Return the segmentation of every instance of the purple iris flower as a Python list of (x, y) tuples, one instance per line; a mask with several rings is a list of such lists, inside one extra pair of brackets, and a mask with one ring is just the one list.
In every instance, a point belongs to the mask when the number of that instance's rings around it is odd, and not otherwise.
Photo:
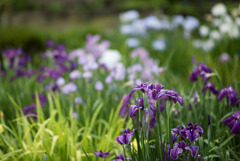
[(29, 116), (30, 114), (30, 117), (36, 120), (37, 120), (37, 119), (36, 104), (33, 103), (31, 104), (30, 105), (23, 108), (22, 111), (26, 116)]
[(207, 82), (202, 89), (202, 93), (204, 93), (208, 90), (215, 95), (219, 94), (218, 93), (218, 91), (216, 89), (214, 84), (210, 82)]
[(196, 141), (198, 135), (200, 135), (200, 138), (203, 134), (203, 129), (199, 126), (196, 125), (198, 124), (193, 125), (192, 123), (188, 123), (188, 126), (186, 127), (183, 126), (182, 131), (181, 129), (180, 133), (183, 138), (190, 138), (188, 139), (192, 142)]
[[(157, 121), (155, 115), (156, 117), (156, 108), (154, 107), (151, 108), (150, 106), (150, 124), (149, 131), (149, 135), (150, 137), (152, 133), (152, 129), (155, 125), (156, 127)], [(145, 124), (146, 122), (145, 127), (146, 129), (144, 130), (148, 129), (149, 115), (148, 108), (144, 109), (146, 110), (146, 119)], [(139, 117), (139, 123), (140, 127), (144, 127), (143, 126), (141, 119)], [(135, 124), (136, 124), (136, 116), (133, 116)], [(152, 109), (153, 108), (155, 109)]]
[(160, 104), (159, 105), (160, 111), (161, 113), (164, 109), (165, 108), (164, 105)]
[(54, 41), (53, 40), (50, 40), (46, 41), (46, 47), (49, 48), (53, 48), (54, 44)]
[(165, 87), (159, 83), (155, 85), (157, 86), (153, 85), (155, 84), (150, 84), (150, 85), (146, 82), (147, 83), (143, 83), (139, 85), (136, 85), (132, 91), (131, 90), (130, 96), (132, 96), (134, 92), (136, 92), (138, 90), (142, 91), (142, 92), (147, 94), (148, 96), (148, 100), (150, 105), (153, 106), (155, 105), (156, 98), (157, 94), (158, 93)]
[(178, 155), (184, 152), (184, 150), (190, 150), (191, 154), (192, 157), (196, 157), (198, 152), (199, 148), (198, 146), (190, 146), (183, 141), (178, 142), (180, 143), (175, 143), (173, 149), (172, 148), (170, 152), (170, 156), (173, 160), (177, 160), (178, 159)]
[(55, 84), (48, 84), (44, 87), (46, 91), (48, 91), (52, 90), (53, 92), (57, 92), (55, 91), (59, 90), (59, 86)]
[(221, 90), (219, 96), (218, 94), (218, 99), (219, 101), (223, 99), (224, 97), (228, 97), (229, 105), (229, 106), (233, 105), (237, 105), (238, 103), (237, 92), (232, 88), (234, 87), (231, 86), (224, 88)]
[(125, 116), (127, 114), (129, 105), (131, 99), (129, 94), (126, 94), (124, 98), (124, 100), (119, 112), (120, 117), (121, 116)]
[(189, 110), (192, 110), (192, 106), (193, 105), (189, 104)]
[[(47, 101), (47, 97), (43, 94), (38, 94), (39, 99), (41, 106), (44, 106)], [(36, 95), (32, 95), (33, 99), (36, 99)]]
[(56, 48), (57, 50), (61, 51), (65, 50), (65, 45), (63, 44), (58, 44)]
[(60, 69), (46, 68), (48, 67), (44, 68), (45, 72), (42, 74), (38, 76), (37, 80), (40, 82), (42, 82), (46, 77), (50, 77), (55, 80), (57, 80), (60, 76), (61, 78), (61, 76), (64, 72), (64, 70), (62, 69)]
[(202, 161), (203, 160), (201, 155), (199, 153), (198, 157), (198, 161)]
[(143, 106), (139, 105), (131, 105), (130, 108), (130, 117), (132, 117), (136, 116), (137, 111), (143, 109)]
[(223, 121), (221, 122), (225, 124), (231, 128), (231, 133), (236, 134), (234, 135), (240, 134), (240, 111), (236, 111), (238, 112), (232, 114), (230, 117)]
[(197, 92), (194, 92), (193, 95), (193, 103), (196, 108), (197, 106), (197, 104), (199, 101), (198, 102), (199, 96)]
[(103, 83), (101, 81), (97, 81), (95, 85), (95, 89), (98, 91), (102, 91), (104, 87), (103, 88)]
[(141, 83), (140, 85), (136, 85), (132, 91), (131, 90), (130, 96), (132, 96), (134, 92), (136, 92), (138, 90), (142, 91), (144, 93), (148, 92), (147, 91), (148, 85), (147, 81), (146, 83)]
[(203, 78), (204, 82), (205, 85), (206, 83), (211, 77), (207, 75), (213, 72), (212, 71), (212, 70), (202, 62), (203, 63), (201, 63), (196, 67), (195, 68), (191, 75), (190, 74), (189, 80), (193, 82), (197, 81), (198, 77), (197, 79), (198, 75)]
[(171, 135), (173, 143), (175, 143), (175, 141), (179, 138), (180, 130), (181, 126), (179, 125), (178, 124), (177, 128), (172, 129), (173, 133)]
[(98, 152), (94, 152), (94, 154), (98, 157), (104, 158), (109, 157), (110, 151), (108, 152), (102, 152), (101, 150)]
[(169, 156), (170, 158), (170, 147), (171, 149), (170, 141), (167, 141), (167, 143), (165, 143), (164, 148), (164, 157), (163, 155), (164, 161), (169, 161), (170, 160)]
[(158, 93), (165, 87), (159, 83), (157, 84), (156, 85), (156, 86), (153, 84), (148, 85), (147, 91), (148, 99), (148, 103), (151, 105), (149, 106), (153, 108), (150, 109), (156, 109), (155, 107), (155, 103), (157, 99), (156, 96), (157, 98), (157, 93)]
[(169, 100), (173, 100), (174, 103), (179, 102), (182, 107), (184, 105), (183, 98), (180, 96), (179, 95), (175, 90), (162, 90), (157, 94), (156, 99), (159, 99), (164, 98), (165, 101)]
[(128, 145), (130, 141), (130, 140), (134, 134), (136, 130), (137, 129), (133, 129), (133, 130), (131, 133), (130, 130), (129, 128), (125, 130), (122, 130), (122, 133), (124, 133), (116, 137), (116, 139), (117, 143), (121, 145), (124, 144)]
[(116, 155), (116, 159), (112, 161), (123, 161), (128, 160), (132, 161), (132, 159), (130, 158), (126, 158), (121, 154), (120, 153), (117, 157)]

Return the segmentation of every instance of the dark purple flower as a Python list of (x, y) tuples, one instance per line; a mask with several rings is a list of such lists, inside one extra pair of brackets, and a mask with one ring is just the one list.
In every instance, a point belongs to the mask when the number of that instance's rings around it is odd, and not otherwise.
[(156, 85), (156, 86), (153, 84), (148, 85), (146, 92), (148, 96), (148, 102), (151, 107), (155, 107), (155, 103), (157, 99), (156, 100), (157, 93), (158, 93), (165, 87), (159, 83), (157, 84)]
[(184, 105), (183, 98), (180, 96), (179, 95), (175, 90), (162, 90), (156, 95), (156, 99), (160, 99), (164, 98), (165, 101), (172, 100), (173, 100), (174, 103), (179, 102), (182, 107)]
[(159, 105), (160, 111), (161, 113), (164, 109), (165, 108), (164, 105), (160, 104)]
[(233, 88), (234, 87), (231, 86), (224, 88), (221, 90), (219, 96), (218, 94), (218, 99), (219, 101), (223, 99), (224, 97), (228, 97), (229, 105), (229, 106), (233, 105), (237, 105), (238, 102), (237, 93)]
[(127, 114), (129, 105), (131, 98), (129, 94), (126, 94), (124, 98), (124, 100), (119, 112), (120, 117), (121, 116), (125, 116)]
[(199, 153), (198, 157), (198, 161), (202, 161), (202, 157)]
[(61, 51), (65, 50), (65, 45), (63, 44), (58, 44), (56, 48), (57, 50)]
[(136, 85), (132, 91), (131, 90), (130, 97), (132, 97), (133, 93), (137, 91), (138, 90), (143, 91), (141, 92), (146, 93), (148, 88), (148, 83), (147, 82), (145, 83), (141, 83), (140, 85)]
[(59, 69), (51, 68), (46, 67), (46, 68), (43, 69), (45, 70), (43, 74), (39, 75), (37, 79), (38, 79), (39, 82), (42, 82), (46, 77), (50, 77), (55, 80), (56, 80), (63, 74), (65, 70), (62, 68)]
[(131, 133), (130, 130), (129, 128), (125, 130), (122, 130), (122, 133), (124, 133), (116, 137), (116, 139), (117, 143), (121, 145), (124, 144), (128, 145), (132, 136), (133, 136), (136, 130), (137, 129), (133, 129), (133, 130)]
[(195, 64), (196, 62), (196, 58), (194, 54), (192, 57), (192, 64)]
[(203, 63), (201, 63), (196, 67), (195, 65), (195, 68), (191, 75), (190, 74), (189, 80), (193, 82), (197, 81), (198, 77), (197, 79), (198, 75), (203, 78), (204, 82), (205, 85), (210, 78), (211, 78), (208, 74), (212, 73), (212, 70), (208, 67), (202, 62)]
[(36, 104), (33, 103), (31, 104), (30, 105), (23, 108), (22, 111), (24, 115), (25, 113), (25, 115), (30, 117), (36, 120), (37, 119)]
[(130, 117), (132, 117), (136, 116), (137, 111), (141, 109), (143, 109), (143, 107), (138, 105), (131, 105), (130, 108)]
[(197, 81), (197, 77), (199, 74), (199, 70), (196, 66), (189, 78), (189, 80), (193, 82)]
[(165, 143), (164, 148), (164, 157), (163, 155), (164, 161), (168, 160), (167, 161), (171, 160), (170, 159), (170, 147), (171, 149), (170, 141), (167, 141), (167, 143)]
[(98, 152), (94, 152), (94, 154), (98, 157), (104, 158), (109, 157), (110, 151), (108, 152), (102, 152), (101, 150)]
[(45, 90), (48, 91), (53, 90), (51, 91), (56, 92), (58, 89), (59, 91), (59, 86), (58, 86), (55, 84), (48, 84), (45, 86)]
[(218, 93), (218, 91), (216, 89), (214, 84), (210, 82), (207, 82), (202, 89), (202, 93), (204, 93), (208, 90), (215, 95), (219, 94)]
[(197, 106), (198, 101), (199, 103), (199, 96), (197, 92), (194, 92), (193, 95), (193, 103), (196, 108)]
[[(146, 114), (145, 129), (146, 127), (145, 131), (147, 131), (148, 127), (149, 127), (149, 135), (150, 137), (152, 133), (152, 129), (155, 125), (156, 126), (157, 121), (155, 115), (156, 117), (156, 108), (154, 107), (150, 107), (150, 127), (148, 125), (149, 119), (149, 115), (148, 108), (144, 109), (146, 110)], [(139, 119), (139, 123), (140, 127), (143, 127), (142, 121), (140, 117)], [(135, 124), (136, 124), (136, 116), (133, 116)]]
[(179, 137), (180, 132), (180, 128), (181, 128), (179, 124), (177, 127), (177, 128), (172, 129), (173, 133), (171, 135), (173, 143), (175, 143), (175, 142)]
[[(39, 99), (41, 106), (44, 106), (47, 101), (47, 97), (43, 94), (38, 94)], [(32, 95), (33, 98), (36, 99), (36, 95)]]
[(184, 152), (185, 148), (186, 150), (190, 150), (191, 154), (192, 157), (196, 157), (198, 152), (199, 148), (198, 146), (190, 146), (183, 141), (178, 142), (180, 143), (175, 143), (173, 149), (172, 148), (170, 152), (170, 156), (173, 160), (177, 160), (178, 159), (178, 155)]
[(236, 111), (238, 112), (232, 114), (230, 117), (223, 121), (221, 122), (227, 125), (231, 129), (231, 133), (236, 134), (234, 135), (240, 134), (240, 111)]
[(208, 116), (208, 126), (210, 126), (211, 125), (210, 116), (209, 114)]
[(122, 154), (118, 154), (120, 155), (116, 156), (116, 159), (112, 161), (121, 161), (128, 160), (132, 161), (132, 159), (130, 158), (125, 158)]
[(192, 110), (192, 106), (193, 105), (189, 104), (189, 110)]
[(54, 41), (53, 40), (50, 40), (46, 41), (46, 47), (49, 48), (53, 48), (54, 44)]
[(183, 138), (190, 138), (188, 139), (192, 142), (196, 141), (198, 135), (200, 135), (200, 138), (203, 134), (203, 129), (199, 126), (196, 125), (198, 124), (193, 125), (192, 123), (188, 123), (188, 126), (183, 128), (180, 132), (180, 133)]

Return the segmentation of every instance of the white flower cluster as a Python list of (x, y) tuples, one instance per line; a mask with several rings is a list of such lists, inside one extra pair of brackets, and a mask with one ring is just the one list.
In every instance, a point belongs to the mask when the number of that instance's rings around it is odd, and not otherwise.
[[(181, 15), (177, 15), (175, 16), (171, 19), (166, 16), (167, 15), (162, 15), (160, 19), (156, 16), (152, 15), (142, 18), (140, 18), (140, 14), (135, 10), (131, 10), (120, 14), (120, 22), (121, 20), (122, 24), (120, 27), (120, 32), (124, 35), (126, 35), (130, 37), (126, 39), (126, 45), (131, 48), (135, 48), (141, 46), (141, 41), (140, 43), (141, 38), (145, 38), (148, 37), (149, 33), (154, 31), (158, 33), (166, 31), (170, 31), (179, 27), (183, 28), (185, 37), (191, 37), (191, 32), (199, 26), (199, 20), (194, 17), (190, 16), (184, 17)], [(158, 37), (157, 39), (152, 42), (152, 48), (155, 50), (159, 51), (163, 51), (167, 48), (166, 42), (164, 37)]]
[(233, 14), (229, 14), (225, 5), (221, 3), (217, 3), (219, 4), (214, 5), (211, 11), (210, 22), (209, 26), (205, 25), (201, 25), (199, 28), (199, 35), (204, 39), (200, 40), (196, 40), (193, 45), (197, 48), (200, 48), (206, 51), (212, 50), (216, 44), (220, 41), (225, 38), (234, 39), (238, 39), (240, 35), (239, 30), (240, 32), (240, 5), (238, 8), (231, 10), (235, 12), (230, 12)]

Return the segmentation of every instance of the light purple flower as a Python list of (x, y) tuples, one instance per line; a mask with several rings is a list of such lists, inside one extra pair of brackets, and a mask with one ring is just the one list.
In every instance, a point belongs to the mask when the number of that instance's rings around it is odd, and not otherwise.
[(220, 62), (224, 63), (225, 62), (229, 62), (231, 59), (230, 55), (228, 53), (224, 53), (220, 55), (219, 60)]
[(76, 119), (77, 117), (78, 119), (78, 113), (74, 111), (72, 114), (72, 118)]
[(95, 89), (98, 91), (102, 91), (103, 89), (103, 85), (101, 81), (97, 81), (95, 85)]
[(69, 76), (71, 78), (69, 79), (73, 79), (71, 80), (77, 79), (81, 77), (81, 72), (77, 70), (75, 70), (71, 72)]
[(110, 75), (106, 77), (105, 82), (105, 83), (109, 84), (112, 83), (112, 76)]
[(125, 76), (125, 66), (121, 63), (117, 63), (114, 68), (114, 77), (116, 81), (119, 81), (124, 80)]
[(83, 73), (83, 77), (87, 79), (92, 78), (92, 73), (88, 71), (87, 71)]
[(127, 46), (131, 48), (133, 48), (139, 46), (140, 42), (139, 41), (137, 38), (128, 38), (126, 41)]
[(71, 82), (67, 84), (62, 87), (62, 93), (64, 94), (68, 94), (76, 91), (77, 90), (77, 86), (73, 83)]
[(65, 83), (65, 81), (63, 77), (59, 77), (56, 81), (56, 84), (59, 86), (63, 86)]
[(148, 58), (149, 54), (147, 50), (143, 48), (136, 48), (138, 49), (134, 49), (131, 53), (131, 58), (136, 58), (136, 57), (141, 59), (142, 60), (146, 60), (144, 59)]
[(82, 98), (79, 96), (75, 98), (75, 102), (76, 104), (80, 104), (82, 102)]
[(161, 38), (156, 40), (152, 43), (152, 44), (153, 49), (160, 51), (164, 51), (166, 48), (166, 44), (165, 39)]
[(184, 29), (188, 31), (192, 31), (193, 30), (199, 26), (199, 20), (196, 18), (191, 16), (187, 16), (183, 24)]
[(131, 10), (127, 11), (123, 13), (120, 14), (120, 20), (123, 22), (129, 22), (135, 20), (139, 18), (139, 14), (138, 11), (134, 10)]

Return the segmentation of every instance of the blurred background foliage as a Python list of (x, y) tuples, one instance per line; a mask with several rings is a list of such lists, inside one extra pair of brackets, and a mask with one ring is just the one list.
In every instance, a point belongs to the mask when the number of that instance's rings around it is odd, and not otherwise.
[[(125, 44), (125, 37), (119, 33), (119, 14), (125, 11), (132, 9), (138, 10), (142, 16), (146, 16), (152, 14), (160, 15), (165, 14), (169, 16), (177, 14), (186, 15), (191, 15), (196, 17), (202, 22), (210, 12), (213, 5), (219, 2), (224, 2), (228, 9), (239, 5), (239, 1), (235, 0), (225, 0), (223, 1), (215, 0), (141, 0), (56, 0), (0, 0), (0, 51), (6, 47), (16, 47), (21, 46), (23, 50), (31, 55), (36, 54), (46, 49), (45, 44), (46, 40), (53, 40), (59, 43), (65, 44), (68, 50), (75, 49), (83, 46), (85, 42), (87, 34), (100, 34), (103, 39), (108, 39), (111, 43), (111, 48), (118, 48), (122, 54), (126, 53), (130, 53), (131, 49), (127, 48)], [(192, 55), (196, 55), (197, 61), (203, 61), (211, 63), (208, 57), (203, 57), (204, 51), (193, 49), (191, 39), (183, 40), (181, 36), (177, 33), (167, 33), (171, 35), (166, 38), (169, 43), (169, 47), (162, 53), (152, 50), (148, 41), (144, 42), (152, 57), (159, 59), (161, 65), (167, 64), (174, 74), (180, 78), (185, 79), (189, 76), (189, 72), (192, 66), (191, 61)], [(215, 48), (210, 57), (218, 57), (221, 53), (226, 52), (234, 54), (240, 51), (240, 47), (237, 43), (238, 40), (226, 40), (218, 44)], [(165, 56), (172, 54), (172, 57)], [(198, 36), (198, 32), (193, 34)], [(171, 63), (165, 63), (171, 60)]]
[[(212, 6), (216, 3), (221, 2), (218, 0), (159, 0), (99, 0), (37, 0), (39, 1), (31, 0), (0, 0), (0, 33), (1, 37), (0, 42), (0, 49), (9, 46), (11, 47), (22, 46), (25, 51), (36, 51), (43, 50), (45, 41), (52, 38), (58, 42), (66, 42), (69, 48), (75, 48), (79, 46), (85, 38), (87, 33), (100, 33), (105, 34), (107, 29), (109, 34), (113, 34), (118, 26), (118, 17), (119, 13), (132, 9), (136, 9), (143, 15), (148, 15), (154, 13), (162, 14), (163, 13), (170, 16), (175, 14), (190, 15), (194, 16), (202, 20), (205, 14), (209, 13)], [(238, 5), (239, 1), (235, 0), (225, 0), (224, 3), (227, 7), (230, 7)]]

